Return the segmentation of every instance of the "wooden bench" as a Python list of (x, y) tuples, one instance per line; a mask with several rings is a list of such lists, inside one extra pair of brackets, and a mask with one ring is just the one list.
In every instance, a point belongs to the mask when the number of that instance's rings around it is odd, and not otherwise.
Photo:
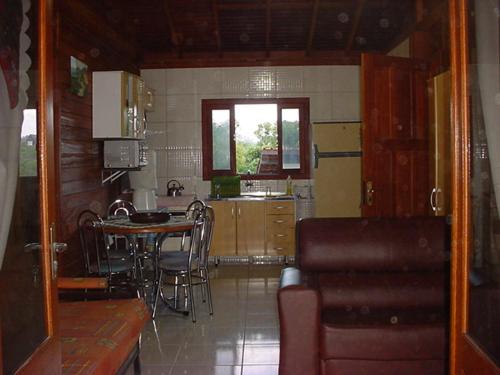
[[(75, 302), (63, 302), (59, 303), (60, 333), (62, 352), (62, 375), (69, 375), (76, 374), (81, 375), (94, 374), (98, 375), (123, 373), (133, 361), (135, 373), (140, 373), (139, 352), (138, 340), (141, 332), (145, 325), (150, 319), (150, 311), (141, 299), (120, 299), (118, 300), (81, 301)], [(86, 279), (73, 279), (61, 278), (58, 282), (58, 287), (64, 289), (107, 288), (105, 279), (96, 278)]]

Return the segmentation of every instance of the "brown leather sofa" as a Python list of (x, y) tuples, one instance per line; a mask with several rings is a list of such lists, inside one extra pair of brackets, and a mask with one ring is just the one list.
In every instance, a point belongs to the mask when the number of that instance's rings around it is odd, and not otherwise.
[(445, 375), (447, 366), (448, 276), (449, 251), (447, 240), (448, 227), (444, 219), (430, 217), (397, 219), (327, 218), (304, 219), (297, 223), (297, 246), (296, 261), (298, 269), (290, 268), (283, 270), (278, 296), (280, 327), (280, 375)]

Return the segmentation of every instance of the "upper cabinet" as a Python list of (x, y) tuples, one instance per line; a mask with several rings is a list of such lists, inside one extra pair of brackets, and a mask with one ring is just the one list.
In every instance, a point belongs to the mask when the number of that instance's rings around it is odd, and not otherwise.
[(149, 91), (146, 89), (144, 81), (138, 76), (124, 71), (93, 72), (93, 138), (108, 139), (124, 138), (131, 139), (145, 139), (146, 121), (145, 111), (148, 107)]

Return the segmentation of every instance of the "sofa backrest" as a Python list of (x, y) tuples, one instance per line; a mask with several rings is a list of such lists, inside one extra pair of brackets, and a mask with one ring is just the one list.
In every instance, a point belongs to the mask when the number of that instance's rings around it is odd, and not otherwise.
[(308, 272), (358, 272), (401, 272), (424, 271), (443, 271), (449, 258), (449, 251), (447, 241), (447, 227), (446, 220), (441, 217), (415, 217), (413, 218), (312, 218), (300, 220), (297, 225), (297, 245), (296, 258), (298, 266), (301, 270)]

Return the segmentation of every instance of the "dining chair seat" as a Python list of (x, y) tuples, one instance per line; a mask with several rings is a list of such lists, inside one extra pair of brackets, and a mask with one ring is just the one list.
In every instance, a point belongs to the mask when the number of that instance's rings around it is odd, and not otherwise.
[(118, 273), (125, 273), (128, 271), (132, 271), (133, 267), (134, 267), (134, 263), (132, 259), (124, 259), (126, 260), (118, 259), (109, 259), (109, 269), (108, 264), (104, 263), (99, 263), (101, 265), (93, 264), (93, 269), (98, 269), (100, 274), (107, 274), (111, 269), (111, 273), (115, 274)]
[[(178, 272), (189, 269), (189, 252), (183, 252), (181, 251), (177, 254), (172, 254), (172, 256), (162, 259), (160, 261), (159, 267), (167, 273), (172, 272)], [(192, 268), (195, 268), (195, 264), (198, 258), (197, 256), (193, 255)]]

